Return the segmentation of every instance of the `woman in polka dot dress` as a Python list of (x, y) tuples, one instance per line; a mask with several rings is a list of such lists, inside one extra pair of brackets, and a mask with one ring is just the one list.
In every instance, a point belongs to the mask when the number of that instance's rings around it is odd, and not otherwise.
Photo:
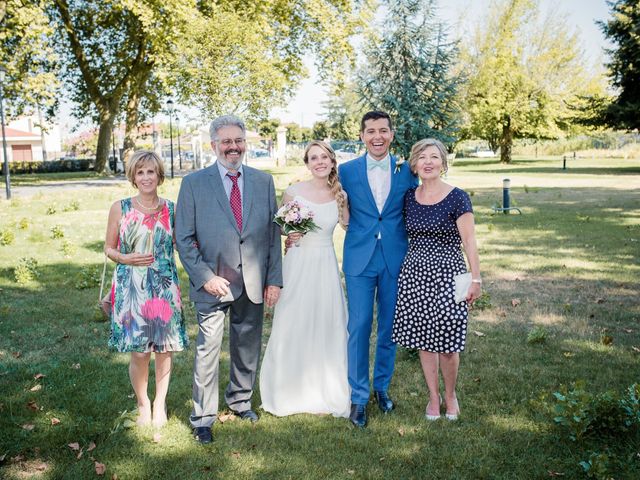
[[(392, 339), (402, 346), (419, 350), (421, 364), (429, 392), (429, 402), (426, 408), (426, 419), (433, 420), (440, 418), (440, 403), (438, 369), (442, 372), (445, 391), (445, 415), (448, 420), (457, 420), (460, 411), (455, 391), (459, 362), (459, 352), (464, 351), (467, 327), (468, 306), (480, 296), (481, 284), (478, 255), (474, 230), (474, 221), (470, 199), (467, 193), (442, 181), (441, 176), (447, 170), (446, 149), (442, 143), (433, 139), (423, 139), (412, 147), (409, 163), (412, 171), (420, 177), (421, 186), (407, 191), (404, 204), (405, 223), (409, 239), (409, 246), (399, 278), (398, 293)], [(467, 271), (460, 245), (464, 245), (473, 280), (465, 301), (455, 303), (453, 276)]]

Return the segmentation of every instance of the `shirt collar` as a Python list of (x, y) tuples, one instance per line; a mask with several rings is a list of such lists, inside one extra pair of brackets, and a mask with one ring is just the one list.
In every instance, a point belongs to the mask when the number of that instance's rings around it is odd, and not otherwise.
[[(221, 162), (217, 161), (216, 163), (218, 167), (218, 169), (222, 178), (225, 178), (229, 171)], [(243, 165), (241, 164), (237, 171), (237, 173), (241, 178), (243, 175)]]

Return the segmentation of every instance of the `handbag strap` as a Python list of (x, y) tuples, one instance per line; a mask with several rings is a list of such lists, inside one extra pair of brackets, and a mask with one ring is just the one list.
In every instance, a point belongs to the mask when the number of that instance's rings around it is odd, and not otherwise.
[(107, 262), (108, 258), (106, 254), (105, 253), (103, 268), (101, 282), (100, 288), (99, 297), (98, 301), (100, 302), (102, 300), (103, 296), (103, 291), (104, 287), (106, 270)]

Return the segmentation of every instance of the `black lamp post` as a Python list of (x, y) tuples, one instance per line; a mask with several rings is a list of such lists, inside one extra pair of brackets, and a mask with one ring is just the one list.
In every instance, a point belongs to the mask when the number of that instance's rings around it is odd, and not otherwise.
[(171, 178), (174, 179), (174, 163), (173, 148), (172, 125), (173, 108), (174, 104), (170, 98), (166, 103), (169, 114), (170, 126), (170, 149), (171, 171)]
[(0, 67), (0, 119), (2, 134), (2, 139), (4, 159), (4, 164), (3, 162), (5, 179), (6, 197), (7, 200), (11, 199), (11, 195), (10, 176), (8, 160), (5, 126), (3, 104), (4, 98), (4, 88), (5, 72), (4, 68)]
[(181, 144), (180, 130), (179, 123), (179, 117), (176, 116), (177, 134), (177, 143), (178, 149), (179, 167), (181, 171), (182, 169), (182, 165)]

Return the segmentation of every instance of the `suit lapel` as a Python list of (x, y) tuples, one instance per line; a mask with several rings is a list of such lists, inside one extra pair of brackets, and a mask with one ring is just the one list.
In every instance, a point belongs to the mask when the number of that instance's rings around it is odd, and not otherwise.
[[(215, 197), (225, 215), (236, 230), (239, 233), (238, 227), (232, 212), (229, 200), (226, 194), (216, 161), (209, 169), (209, 182), (212, 188)], [(244, 218), (243, 220), (243, 226), (244, 224)]]
[(248, 224), (248, 220), (250, 216), (252, 207), (253, 206), (254, 192), (253, 172), (247, 167), (243, 167), (242, 171), (244, 176), (243, 183), (243, 220), (242, 222), (243, 228), (245, 231)]

